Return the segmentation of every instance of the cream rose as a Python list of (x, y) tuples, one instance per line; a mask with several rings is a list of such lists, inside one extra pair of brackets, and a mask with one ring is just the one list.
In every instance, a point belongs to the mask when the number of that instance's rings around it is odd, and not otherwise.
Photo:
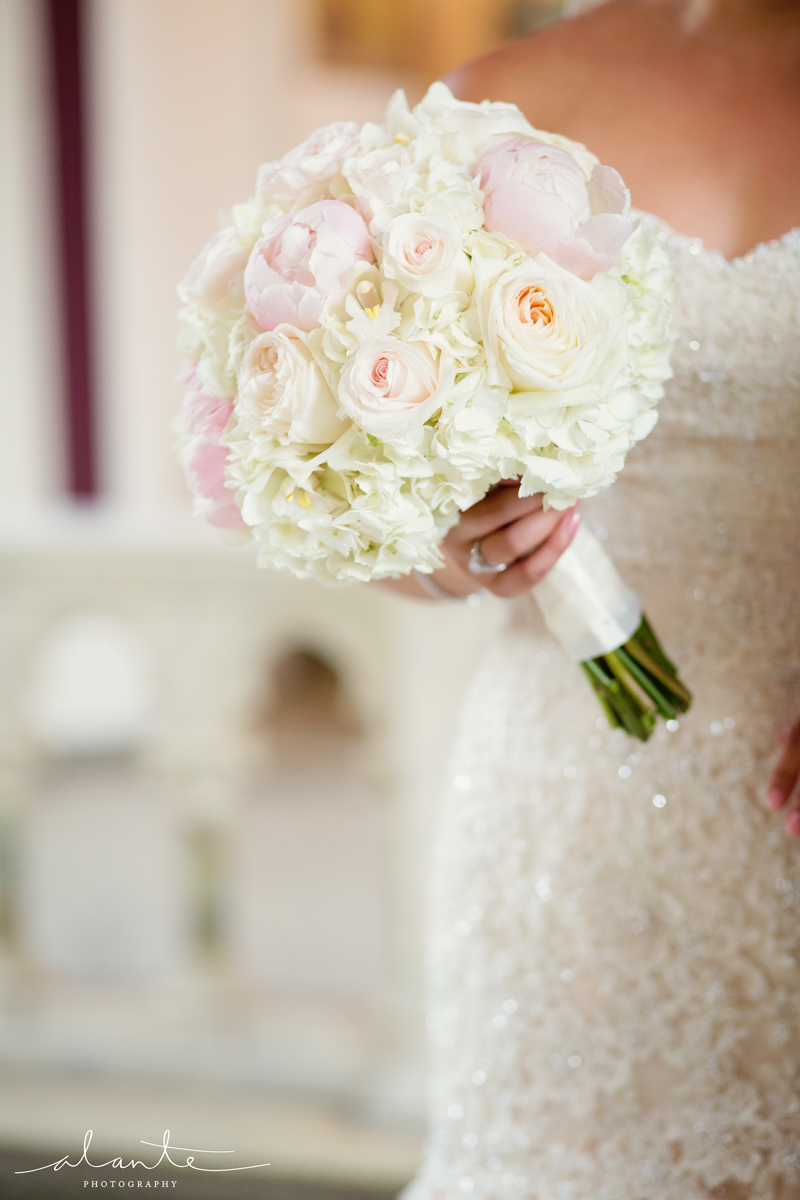
[(503, 264), (472, 258), (480, 282), (476, 290), (485, 346), (496, 377), (489, 381), (511, 387), (515, 391), (552, 393), (546, 400), (548, 406), (598, 403), (606, 399), (626, 366), (628, 349), (624, 315), (628, 300), (624, 285), (603, 275), (588, 283), (543, 257), (526, 260), (503, 270)]
[(261, 205), (278, 204), (285, 210), (297, 211), (329, 196), (329, 186), (338, 173), (345, 158), (357, 151), (360, 128), (355, 122), (338, 122), (317, 130), (304, 142), (290, 151), (278, 162), (265, 164), (259, 169), (255, 196)]
[(234, 279), (244, 271), (250, 251), (241, 244), (233, 227), (226, 227), (215, 234), (192, 263), (184, 279), (178, 288), (178, 294), (184, 304), (194, 301), (209, 302), (220, 300), (229, 295)]
[(405, 341), (394, 337), (387, 337), (364, 344), (355, 352), (343, 371), (339, 387), (339, 400), (342, 408), (355, 423), (368, 433), (385, 440), (400, 438), (423, 425), (441, 406), (453, 385), (455, 373), (453, 365), (425, 344)]
[(239, 417), (255, 427), (277, 437), (283, 442), (317, 445), (329, 445), (339, 437), (348, 425), (337, 417), (338, 405), (308, 347), (301, 339), (278, 330), (260, 334), (249, 346), (244, 358), (240, 380), (240, 391), (236, 406)]
[(470, 293), (474, 282), (468, 258), (463, 250), (461, 233), (455, 219), (447, 213), (420, 214), (410, 213), (395, 217), (389, 224), (384, 234), (382, 268), (385, 275), (396, 280), (410, 291), (433, 298), (450, 295), (454, 292)]
[(352, 157), (343, 164), (342, 173), (353, 193), (357, 197), (360, 211), (372, 229), (376, 216), (388, 208), (390, 217), (405, 205), (405, 190), (419, 180), (420, 174), (425, 172), (425, 164), (416, 163), (405, 146), (397, 142), (356, 157)]

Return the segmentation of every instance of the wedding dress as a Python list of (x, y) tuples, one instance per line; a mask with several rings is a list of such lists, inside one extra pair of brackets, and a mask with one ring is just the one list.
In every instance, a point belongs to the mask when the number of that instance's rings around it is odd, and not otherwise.
[(616, 486), (583, 507), (584, 520), (602, 538), (696, 698), (676, 731), (661, 725), (646, 745), (607, 727), (582, 672), (549, 636), (530, 596), (513, 603), (510, 620), (467, 696), (435, 852), (429, 951), (431, 980), (432, 1124), (423, 1167), (404, 1200), (524, 1198), (530, 1200), (773, 1200), (800, 1196), (800, 845), (783, 834), (783, 817), (766, 812), (762, 799), (778, 732), (796, 716), (800, 694), (800, 229), (733, 261), (658, 226), (673, 258), (678, 282), (674, 370), (654, 433), (632, 452)]

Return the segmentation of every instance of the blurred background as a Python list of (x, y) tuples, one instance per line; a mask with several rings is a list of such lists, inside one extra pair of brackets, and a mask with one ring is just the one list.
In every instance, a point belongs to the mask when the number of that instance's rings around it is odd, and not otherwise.
[(250, 549), (231, 550), (190, 516), (188, 495), (173, 458), (169, 422), (178, 404), (174, 287), (228, 206), (251, 195), (258, 163), (277, 158), (318, 126), (337, 119), (378, 120), (393, 89), (404, 86), (412, 103), (454, 65), (582, 7), (539, 0), (0, 0), (0, 232), (3, 437), (0, 441), (0, 1161), (3, 1195), (76, 1195), (86, 1172), (10, 1174), (79, 1151), (90, 1128), (97, 1158), (141, 1153), (169, 1128), (173, 1145), (234, 1151), (236, 1164), (272, 1163), (264, 1172), (222, 1176), (202, 1195), (282, 1195), (280, 1179), (310, 1197), (356, 1188), (389, 1195), (414, 1174), (424, 1121), (425, 1053), (421, 946), (427, 847), (459, 698), (503, 606), (420, 606), (365, 587), (331, 591), (255, 571)]

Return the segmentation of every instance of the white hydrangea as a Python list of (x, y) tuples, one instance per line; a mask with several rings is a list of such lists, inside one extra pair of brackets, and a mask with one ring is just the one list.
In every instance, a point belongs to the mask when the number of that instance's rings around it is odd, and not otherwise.
[[(384, 125), (339, 123), (318, 131), (279, 162), (260, 168), (255, 198), (238, 205), (195, 262), (181, 287), (180, 349), (191, 365), (194, 393), (229, 402), (233, 415), (217, 435), (217, 455), (227, 455), (226, 483), (257, 546), (259, 564), (332, 584), (434, 570), (443, 562), (437, 545), (459, 515), (501, 479), (520, 477), (523, 493), (544, 492), (546, 506), (563, 508), (612, 484), (631, 446), (651, 430), (670, 365), (673, 283), (670, 263), (653, 225), (643, 218), (609, 270), (581, 279), (542, 253), (531, 256), (501, 233), (487, 231), (475, 167), (481, 153), (512, 138), (567, 150), (588, 178), (598, 161), (584, 146), (533, 128), (514, 105), (458, 102), (443, 84), (436, 84), (412, 111), (401, 92), (391, 98)], [(311, 278), (324, 301), (318, 326), (308, 331), (283, 323), (273, 330), (260, 327), (245, 297), (244, 271), (253, 249), (268, 237), (294, 237), (289, 252), (270, 242), (270, 286), (284, 287), (293, 299)], [(360, 248), (356, 268), (340, 267), (336, 287), (326, 285), (326, 264), (292, 234), (293, 215), (321, 201), (350, 204), (372, 250), (372, 262)], [(177, 424), (181, 448), (188, 434)]]

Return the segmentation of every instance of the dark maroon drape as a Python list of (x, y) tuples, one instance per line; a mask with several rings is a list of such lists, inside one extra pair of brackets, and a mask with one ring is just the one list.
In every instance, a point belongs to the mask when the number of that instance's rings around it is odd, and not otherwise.
[(67, 454), (66, 488), (73, 497), (86, 498), (97, 494), (97, 481), (93, 383), (84, 106), (83, 49), (82, 39), (86, 6), (82, 0), (43, 0), (49, 51), (49, 76), (53, 134), (57, 245), (60, 262), (60, 301), (64, 372), (64, 420)]

